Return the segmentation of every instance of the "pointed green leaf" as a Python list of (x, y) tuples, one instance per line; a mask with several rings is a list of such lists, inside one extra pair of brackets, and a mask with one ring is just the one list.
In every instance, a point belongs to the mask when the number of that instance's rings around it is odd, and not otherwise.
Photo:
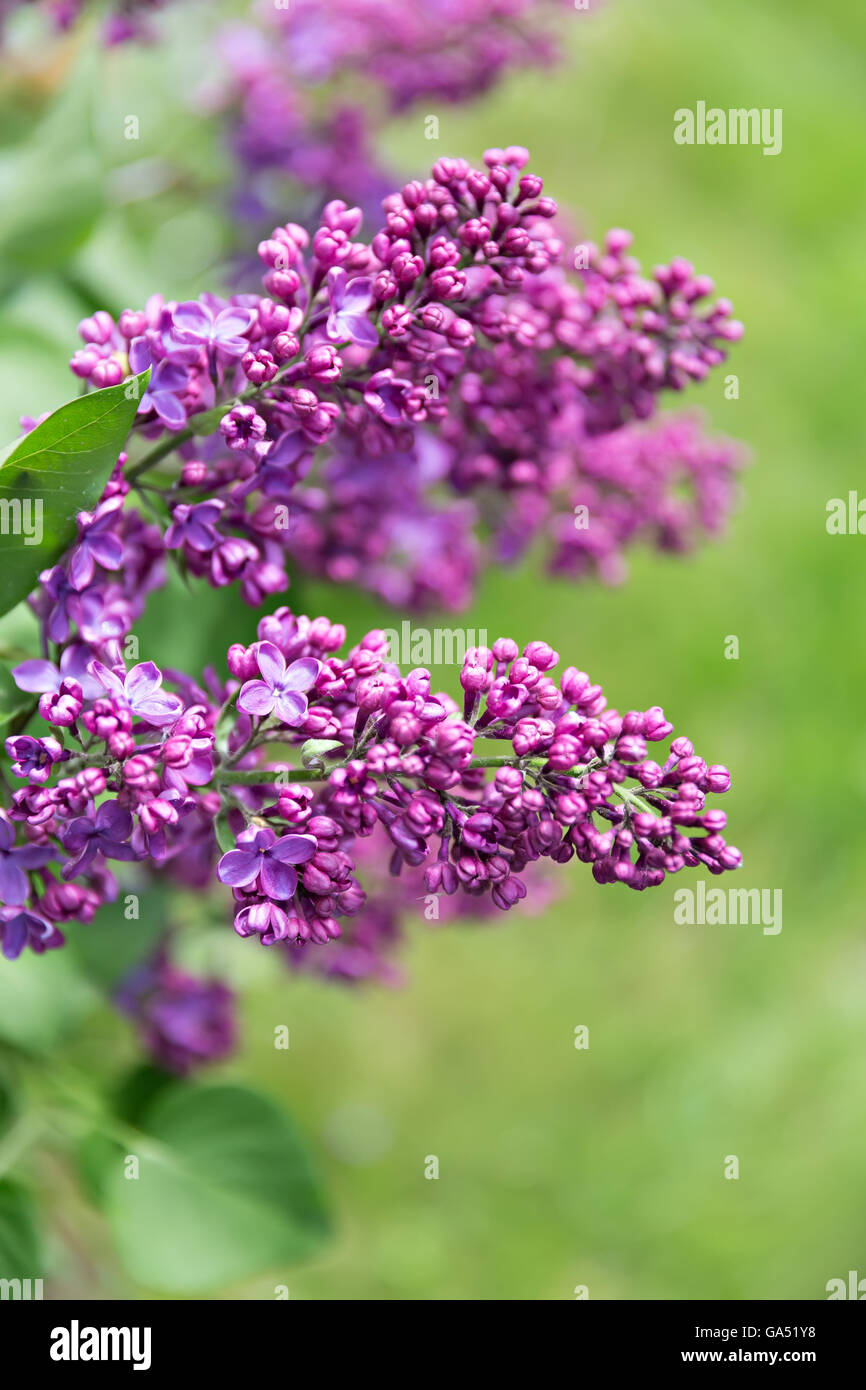
[(236, 848), (236, 836), (231, 827), (227, 812), (224, 810), (219, 813), (214, 824), (215, 834), (219, 848), (223, 854), (230, 852)]
[(338, 740), (310, 738), (304, 743), (301, 749), (301, 760), (304, 768), (312, 771), (321, 772), (326, 766), (325, 755), (337, 749), (342, 750), (345, 746)]
[(40, 1236), (37, 1228), (34, 1204), (29, 1192), (18, 1183), (10, 1179), (0, 1180), (0, 1279), (13, 1280), (39, 1279), (44, 1276), (44, 1259)]
[(11, 670), (5, 661), (0, 660), (0, 735), (5, 736), (14, 730), (15, 721), (26, 715), (32, 708), (36, 697), (18, 689), (11, 674)]
[(266, 1098), (239, 1086), (194, 1087), (178, 1085), (161, 1092), (136, 1123), (143, 1132), (137, 1181), (129, 1181), (121, 1164), (115, 1162), (104, 1184), (104, 1205), (121, 1260), (138, 1283), (157, 1289), (188, 1294), (230, 1284), (270, 1269), (277, 1270), (318, 1253), (329, 1234), (330, 1222), (306, 1144), (291, 1119)]
[(146, 387), (149, 371), (113, 387), (93, 392), (65, 404), (9, 449), (0, 466), (0, 613), (5, 613), (35, 588), (39, 572), (55, 563), (75, 540), (77, 512), (95, 507), (124, 445)]

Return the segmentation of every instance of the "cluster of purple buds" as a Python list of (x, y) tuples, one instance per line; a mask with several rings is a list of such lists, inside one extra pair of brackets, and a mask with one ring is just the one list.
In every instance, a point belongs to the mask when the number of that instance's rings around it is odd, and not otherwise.
[[(167, 684), (151, 662), (130, 669), (90, 662), (94, 693), (82, 697), (78, 720), (26, 745), (14, 737), (6, 745), (22, 783), (0, 821), (0, 890), (7, 955), (55, 943), (59, 923), (90, 919), (99, 903), (118, 891), (111, 865), (134, 860), (188, 877), (193, 863), (205, 882), (212, 872), (234, 893), (236, 931), (266, 943), (326, 943), (341, 937), (342, 920), (363, 914), (369, 899), (357, 875), (354, 843), (377, 832), (390, 843), (390, 874), (421, 870), (426, 893), (483, 898), (504, 911), (526, 896), (525, 871), (540, 860), (591, 862), (595, 879), (644, 889), (689, 866), (715, 873), (738, 867), (741, 855), (724, 841), (725, 814), (705, 803), (731, 783), (726, 768), (703, 761), (687, 738), (676, 737), (664, 758), (652, 759), (649, 748), (674, 732), (660, 708), (618, 714), (586, 674), (571, 666), (555, 679), (558, 654), (539, 640), (522, 649), (509, 639), (469, 651), (461, 672), (462, 708), (448, 695), (432, 693), (428, 670), (401, 671), (389, 658), (384, 633), (372, 631), (342, 659), (336, 654), (346, 634), (326, 618), (297, 618), (284, 608), (261, 620), (255, 644), (229, 648), (229, 684), (200, 686), (176, 672)], [(267, 754), (272, 743), (298, 750), (299, 760), (275, 762)]]
[[(412, 919), (423, 918), (425, 927), (470, 926), (502, 920), (492, 897), (428, 892), (423, 864), (413, 867), (404, 860), (398, 877), (388, 871), (394, 848), (381, 824), (369, 835), (355, 840), (351, 849), (357, 872), (365, 886), (367, 897), (363, 910), (341, 924), (341, 937), (323, 944), (314, 941), (285, 943), (284, 949), (291, 968), (332, 981), (354, 985), (371, 981), (393, 987), (403, 984), (406, 974), (396, 960), (407, 942), (407, 926)], [(528, 892), (519, 909), (538, 917), (546, 911), (562, 887), (554, 868), (542, 864), (528, 866), (524, 876)]]
[[(93, 388), (108, 387), (150, 366), (126, 476), (133, 485), (156, 466), (170, 517), (162, 552), (184, 571), (219, 587), (237, 582), (253, 607), (286, 589), (292, 559), (307, 572), (362, 586), (404, 609), (466, 606), (480, 562), (475, 524), (488, 523), (499, 558), (508, 561), (539, 531), (553, 541), (555, 569), (618, 578), (625, 546), (642, 537), (674, 550), (721, 526), (731, 506), (738, 458), (732, 445), (703, 442), (694, 425), (674, 424), (654, 436), (626, 422), (650, 416), (662, 391), (678, 391), (724, 361), (725, 347), (742, 333), (726, 301), (708, 301), (712, 283), (678, 260), (646, 279), (628, 251), (627, 233), (609, 233), (604, 251), (585, 246), (576, 275), (552, 222), (556, 209), (520, 146), (486, 151), (483, 170), (456, 159), (439, 159), (429, 180), (411, 182), (384, 200), (385, 221), (369, 244), (359, 239), (362, 212), (339, 201), (328, 204), (313, 235), (294, 223), (279, 227), (259, 246), (266, 292), (172, 304), (155, 295), (141, 311), (97, 312), (79, 325), (84, 345), (72, 358), (72, 371)], [(99, 571), (117, 571), (123, 557), (113, 528), (123, 525), (122, 497), (112, 494), (86, 519), (69, 578), (79, 589)], [(567, 534), (577, 506), (587, 510), (586, 536)], [(678, 502), (685, 479), (695, 498), (687, 512)]]
[[(237, 844), (220, 858), (218, 873), (236, 898), (236, 931), (269, 943), (333, 942), (342, 935), (341, 917), (364, 917), (368, 900), (358, 880), (354, 841), (377, 833), (390, 843), (390, 872), (396, 877), (422, 871), (425, 892), (484, 899), (506, 911), (526, 896), (525, 871), (542, 859), (591, 862), (596, 880), (644, 889), (687, 867), (704, 867), (714, 874), (740, 866), (740, 854), (723, 840), (724, 812), (706, 807), (707, 795), (728, 790), (729, 772), (696, 756), (688, 738), (675, 738), (663, 763), (650, 758), (648, 745), (668, 739), (673, 729), (659, 707), (619, 715), (585, 673), (569, 667), (557, 682), (550, 673), (560, 658), (545, 642), (531, 642), (522, 652), (508, 638), (469, 652), (462, 671), (463, 709), (447, 695), (431, 693), (429, 672), (420, 668), (403, 675), (389, 659), (382, 632), (372, 632), (342, 660), (333, 655), (336, 633), (327, 620), (296, 619), (285, 608), (259, 624), (259, 642), (229, 651), (230, 670), (243, 681), (236, 706), (254, 722), (242, 722), (243, 750), (223, 775), (236, 801)], [(272, 740), (306, 749), (317, 757), (319, 790), (308, 770), (261, 763)], [(271, 692), (304, 684), (307, 707), (302, 719), (293, 707), (288, 721), (276, 713)], [(313, 684), (309, 684), (311, 659), (321, 663)]]

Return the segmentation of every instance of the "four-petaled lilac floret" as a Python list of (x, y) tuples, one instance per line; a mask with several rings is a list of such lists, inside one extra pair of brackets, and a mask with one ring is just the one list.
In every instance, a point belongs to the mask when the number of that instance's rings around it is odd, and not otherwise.
[(43, 784), (48, 781), (54, 765), (69, 758), (69, 754), (56, 739), (50, 736), (37, 739), (24, 734), (6, 739), (5, 747), (12, 764), (12, 770), (16, 776), (28, 778), (31, 783)]
[(123, 544), (117, 533), (117, 514), (124, 503), (121, 495), (105, 499), (94, 513), (82, 512), (78, 514), (79, 542), (71, 553), (68, 562), (68, 571), (71, 584), (76, 591), (81, 591), (92, 583), (97, 565), (112, 571), (119, 569), (123, 560)]
[(330, 305), (327, 327), (328, 336), (335, 342), (351, 341), (363, 347), (375, 347), (378, 343), (378, 333), (367, 313), (373, 302), (373, 283), (371, 278), (365, 276), (350, 280), (341, 266), (333, 266), (328, 273), (327, 281)]
[(290, 899), (296, 891), (298, 879), (294, 866), (305, 863), (317, 852), (317, 841), (313, 835), (291, 834), (278, 837), (268, 826), (243, 832), (237, 842), (238, 847), (222, 856), (217, 869), (219, 880), (232, 888), (250, 889), (255, 885), (267, 898), (278, 902)]
[(154, 365), (150, 350), (144, 338), (138, 338), (130, 344), (129, 359), (131, 369), (136, 375), (142, 372), (149, 366), (153, 366), (146, 390), (139, 403), (138, 415), (147, 414), (152, 409), (168, 429), (178, 430), (186, 423), (187, 413), (180, 398), (187, 390), (189, 383), (189, 373), (182, 363), (165, 358)]
[(238, 699), (238, 707), (247, 713), (263, 717), (273, 713), (285, 724), (293, 727), (301, 724), (306, 716), (308, 703), (305, 693), (313, 688), (321, 670), (321, 664), (317, 659), (303, 658), (292, 663), (287, 667), (285, 657), (273, 643), (265, 641), (256, 645), (256, 654), (261, 680), (249, 680), (242, 686)]
[(172, 337), (179, 345), (199, 344), (210, 349), (218, 349), (229, 357), (238, 358), (244, 355), (250, 347), (249, 339), (244, 336), (254, 324), (254, 315), (247, 309), (231, 305), (218, 311), (199, 301), (189, 301), (179, 305), (172, 313)]
[(131, 861), (137, 858), (135, 851), (128, 842), (133, 829), (132, 815), (120, 806), (116, 800), (102, 802), (93, 816), (78, 817), (69, 823), (62, 835), (63, 846), (76, 858), (68, 860), (62, 871), (64, 879), (72, 878), (89, 865), (97, 854), (114, 860)]
[(164, 542), (168, 549), (187, 547), (202, 553), (210, 552), (221, 539), (215, 527), (226, 504), (222, 499), (215, 498), (193, 505), (180, 502), (173, 510), (171, 524), (166, 532)]
[(42, 867), (56, 856), (52, 847), (26, 844), (15, 846), (15, 829), (6, 818), (0, 815), (0, 902), (12, 906), (20, 906), (26, 902), (30, 889), (27, 872)]
[(179, 697), (161, 690), (163, 676), (153, 662), (139, 663), (127, 672), (109, 669), (99, 661), (93, 661), (91, 671), (111, 697), (135, 716), (156, 727), (162, 727), (172, 723), (182, 714), (183, 704)]

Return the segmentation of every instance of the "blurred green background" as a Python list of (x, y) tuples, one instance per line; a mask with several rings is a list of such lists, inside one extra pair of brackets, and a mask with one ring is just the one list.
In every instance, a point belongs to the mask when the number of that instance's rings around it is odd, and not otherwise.
[[(753, 453), (740, 509), (725, 539), (686, 561), (634, 554), (630, 581), (618, 591), (541, 579), (538, 565), (489, 574), (465, 625), (525, 640), (541, 636), (599, 681), (619, 709), (659, 704), (704, 757), (730, 766), (729, 837), (746, 855), (736, 886), (783, 890), (784, 929), (674, 925), (676, 879), (645, 895), (596, 886), (584, 865), (562, 869), (563, 897), (541, 913), (458, 927), (409, 922), (405, 989), (351, 991), (292, 976), (224, 928), (193, 940), (190, 957), (226, 972), (243, 991), (243, 1047), (223, 1073), (260, 1087), (292, 1111), (317, 1151), (336, 1210), (337, 1237), (319, 1260), (215, 1295), (272, 1297), (275, 1278), (297, 1299), (570, 1299), (579, 1284), (595, 1299), (823, 1298), (828, 1279), (866, 1268), (866, 935), (864, 931), (866, 778), (863, 579), (866, 538), (826, 534), (826, 501), (866, 487), (862, 451), (866, 190), (864, 149), (866, 17), (860, 0), (729, 0), (713, 7), (690, 0), (612, 0), (598, 16), (573, 21), (570, 59), (554, 73), (521, 74), (471, 110), (440, 110), (440, 142), (425, 141), (422, 110), (388, 134), (391, 162), (413, 176), (444, 152), (476, 157), (489, 144), (526, 143), (550, 190), (591, 237), (627, 225), (645, 265), (682, 254), (714, 278), (748, 328), (728, 367), (740, 377), (739, 400), (725, 400), (722, 371), (693, 395), (715, 429), (745, 440)], [(0, 165), (0, 236), (8, 250), (0, 325), (3, 437), (13, 437), (18, 415), (49, 408), (71, 395), (66, 364), (83, 306), (136, 304), (156, 288), (175, 298), (209, 287), (231, 237), (212, 208), (228, 169), (210, 121), (182, 109), (182, 92), (208, 76), (178, 14), (168, 24), (178, 41), (166, 49), (68, 54), (67, 109), (34, 134), (46, 92), (62, 79), (8, 70), (0, 87), (7, 150)], [(114, 1260), (100, 1224), (86, 1213), (63, 1166), (44, 1158), (55, 1237), (51, 1296), (141, 1297)], [(192, 607), (170, 592), (157, 598), (140, 634), (164, 662), (202, 663), (253, 632), (255, 616), (210, 594)], [(674, 110), (697, 103), (784, 109), (784, 150), (770, 159), (757, 147), (677, 147), (672, 138)], [(40, 141), (47, 217), (60, 213), (55, 269), (15, 229), (15, 161)], [(110, 1073), (136, 1055), (126, 1027), (82, 998), (83, 1024), (64, 1047), (70, 1061)], [(293, 606), (348, 622), (351, 638), (393, 619), (373, 602), (300, 581)], [(37, 968), (62, 978), (62, 960), (6, 966), (31, 984)], [(132, 155), (121, 129), (126, 113), (140, 113), (142, 136)], [(275, 1025), (290, 1027), (290, 1051), (274, 1051)], [(424, 1180), (425, 1156), (439, 1157), (439, 1181)], [(739, 1157), (740, 1180), (724, 1179), (726, 1155)], [(589, 1050), (574, 1049), (575, 1026), (589, 1027)], [(725, 639), (739, 637), (739, 660), (725, 660)], [(75, 115), (82, 86), (99, 98)]]

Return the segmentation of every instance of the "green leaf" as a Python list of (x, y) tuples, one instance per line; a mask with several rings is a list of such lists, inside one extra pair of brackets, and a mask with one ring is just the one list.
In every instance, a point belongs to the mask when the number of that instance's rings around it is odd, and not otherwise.
[(228, 812), (224, 810), (218, 814), (214, 824), (215, 834), (219, 848), (223, 854), (230, 852), (236, 848), (236, 836), (230, 825)]
[(36, 1279), (44, 1277), (44, 1263), (42, 1245), (36, 1222), (33, 1202), (28, 1191), (16, 1182), (4, 1178), (0, 1183), (0, 1279)]
[(93, 1205), (100, 1207), (104, 1204), (106, 1185), (110, 1175), (116, 1166), (123, 1166), (124, 1151), (121, 1145), (115, 1140), (97, 1130), (93, 1130), (84, 1135), (77, 1146), (76, 1157), (78, 1173), (85, 1195)]
[(342, 750), (345, 746), (337, 740), (311, 738), (305, 741), (301, 749), (301, 760), (304, 768), (317, 772), (322, 772), (326, 769), (325, 754), (338, 749)]
[(95, 149), (90, 123), (95, 85), (92, 74), (82, 69), (74, 81), (65, 85), (60, 97), (45, 117), (22, 145), (0, 152), (0, 261), (6, 274), (62, 266), (88, 238), (103, 210), (105, 181)]
[(198, 1088), (180, 1085), (160, 1095), (141, 1121), (148, 1138), (141, 1143), (138, 1178), (128, 1178), (119, 1163), (105, 1183), (105, 1208), (121, 1260), (134, 1279), (148, 1288), (186, 1294), (224, 1286), (314, 1255), (324, 1243), (331, 1227), (306, 1147), (293, 1122), (268, 1099), (236, 1086)]
[(139, 1125), (143, 1117), (162, 1093), (181, 1084), (174, 1075), (153, 1064), (145, 1062), (137, 1065), (124, 1075), (115, 1089), (113, 1100), (113, 1112), (127, 1125)]
[(0, 660), (0, 732), (3, 736), (15, 731), (9, 727), (33, 708), (35, 697), (18, 689), (12, 676), (10, 668), (4, 661)]
[(51, 565), (67, 550), (76, 537), (76, 513), (96, 505), (130, 431), (150, 370), (117, 386), (89, 393), (62, 406), (25, 437), (13, 445), (0, 466), (0, 613), (5, 613), (34, 589), (39, 572)]
[[(40, 957), (28, 951), (13, 962), (0, 958), (0, 1037), (27, 1051), (49, 1051), (95, 1007), (98, 998), (79, 973), (68, 949), (51, 950)], [(84, 932), (89, 928), (85, 926), (75, 926), (72, 930)]]

